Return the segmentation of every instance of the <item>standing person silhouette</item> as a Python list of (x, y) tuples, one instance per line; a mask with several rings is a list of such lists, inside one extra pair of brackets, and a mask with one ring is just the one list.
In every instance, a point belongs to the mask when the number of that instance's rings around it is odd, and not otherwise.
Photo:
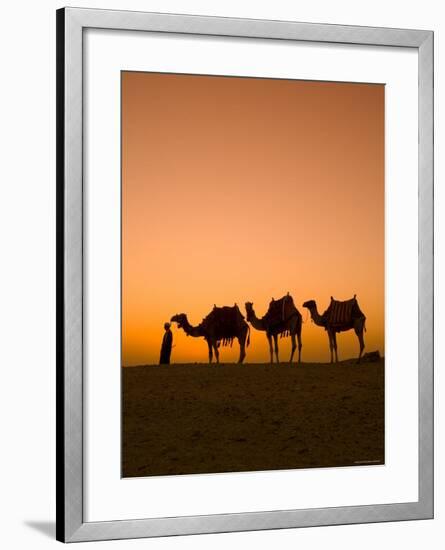
[(162, 342), (160, 356), (160, 364), (170, 364), (170, 358), (172, 347), (173, 336), (170, 327), (170, 323), (166, 322), (164, 325), (165, 333)]

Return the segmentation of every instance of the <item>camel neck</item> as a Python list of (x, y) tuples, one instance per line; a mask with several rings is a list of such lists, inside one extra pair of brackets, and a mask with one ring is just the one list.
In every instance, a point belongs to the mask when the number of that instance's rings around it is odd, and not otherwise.
[(183, 324), (183, 329), (186, 334), (190, 336), (196, 337), (201, 336), (200, 330), (200, 326), (195, 327), (190, 324), (187, 318), (186, 318)]
[(248, 320), (256, 330), (266, 330), (265, 326), (263, 321), (257, 317), (253, 309), (252, 310)]
[(316, 305), (310, 309), (310, 311), (312, 319), (316, 325), (321, 326), (325, 326), (325, 323), (323, 318), (319, 313)]

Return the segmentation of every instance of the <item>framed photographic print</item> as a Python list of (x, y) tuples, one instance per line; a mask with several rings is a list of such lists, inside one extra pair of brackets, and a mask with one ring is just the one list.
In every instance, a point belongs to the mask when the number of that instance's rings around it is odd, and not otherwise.
[(433, 517), (433, 32), (427, 31), (67, 8), (57, 11), (57, 539), (67, 542), (419, 519)]

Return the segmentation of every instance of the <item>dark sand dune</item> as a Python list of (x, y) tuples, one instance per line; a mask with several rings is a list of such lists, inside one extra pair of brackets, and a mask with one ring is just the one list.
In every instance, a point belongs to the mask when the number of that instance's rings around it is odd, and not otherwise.
[(299, 365), (235, 364), (216, 365), (198, 364), (130, 367), (122, 369), (123, 397), (123, 424), (122, 473), (124, 477), (265, 470), (379, 464), (384, 463), (384, 361), (358, 364), (348, 360), (337, 365), (307, 363)]

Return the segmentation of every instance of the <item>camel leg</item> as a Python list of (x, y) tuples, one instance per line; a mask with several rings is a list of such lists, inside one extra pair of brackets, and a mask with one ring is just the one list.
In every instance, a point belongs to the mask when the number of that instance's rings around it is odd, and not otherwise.
[(279, 364), (279, 360), (278, 345), (278, 335), (276, 334), (273, 335), (276, 360), (277, 364)]
[(240, 364), (242, 364), (246, 355), (245, 350), (245, 344), (240, 342), (240, 354), (238, 362)]
[(295, 333), (292, 332), (291, 335), (291, 345), (292, 345), (291, 349), (291, 353), (289, 362), (292, 363), (292, 361), (296, 348), (296, 342)]
[(272, 340), (270, 335), (268, 334), (267, 333), (268, 344), (269, 342), (270, 358), (270, 363), (273, 364), (273, 353)]
[(207, 341), (209, 353), (209, 364), (213, 363), (212, 362), (213, 356), (212, 345), (210, 341)]
[(219, 356), (218, 343), (216, 340), (213, 342), (213, 346), (215, 354), (216, 359), (216, 363), (219, 364)]
[(300, 326), (298, 330), (297, 330), (298, 348), (298, 363), (302, 362), (301, 361), (301, 351), (302, 347), (301, 330), (301, 323)]
[(338, 363), (338, 358), (337, 345), (336, 332), (334, 332), (332, 333), (333, 345), (335, 356), (335, 362)]
[(247, 330), (245, 333), (238, 337), (238, 339), (240, 347), (240, 354), (238, 362), (240, 364), (242, 364), (244, 359), (246, 355), (245, 349), (245, 345), (247, 333)]
[(332, 339), (330, 331), (328, 331), (328, 337), (330, 353), (330, 362), (332, 365), (333, 361), (333, 350)]
[(364, 348), (365, 347), (363, 333), (363, 328), (359, 329), (360, 328), (355, 328), (355, 331), (359, 341), (360, 349), (359, 356), (357, 362), (357, 364), (360, 363)]

